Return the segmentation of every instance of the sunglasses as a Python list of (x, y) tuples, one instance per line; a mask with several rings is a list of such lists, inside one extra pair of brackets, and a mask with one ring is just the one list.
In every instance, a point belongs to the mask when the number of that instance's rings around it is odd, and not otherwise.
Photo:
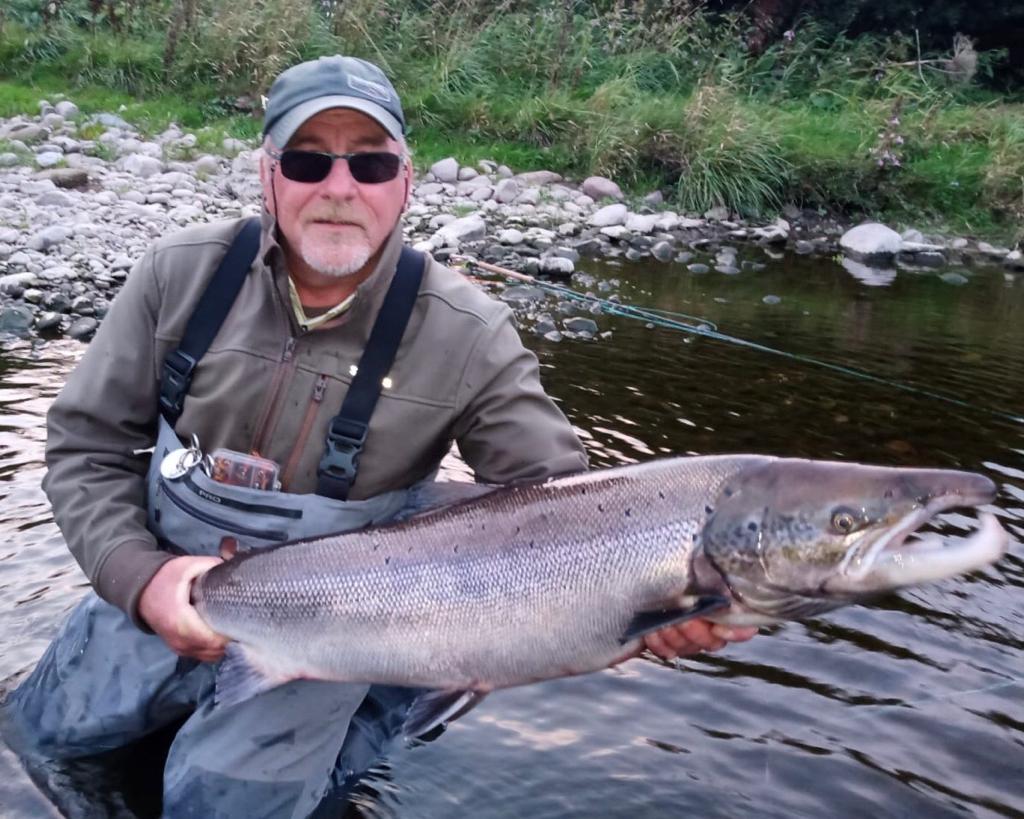
[(355, 181), (362, 184), (376, 184), (391, 181), (398, 175), (402, 162), (401, 155), (384, 151), (353, 152), (341, 154), (313, 151), (289, 149), (279, 153), (268, 152), (272, 158), (279, 161), (282, 174), (287, 179), (303, 183), (317, 183), (323, 181), (330, 173), (335, 160), (342, 159), (347, 160), (350, 173)]

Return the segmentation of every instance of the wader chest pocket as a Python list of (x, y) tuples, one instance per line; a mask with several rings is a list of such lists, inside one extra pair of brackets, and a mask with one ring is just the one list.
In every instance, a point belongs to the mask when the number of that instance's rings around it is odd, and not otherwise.
[(187, 476), (173, 481), (159, 476), (151, 513), (153, 522), (157, 524), (163, 538), (191, 553), (217, 555), (222, 537), (233, 536), (242, 548), (258, 548), (289, 540), (289, 527), (302, 517), (302, 510), (272, 504), (276, 493), (221, 484), (213, 481), (199, 470), (192, 470)]

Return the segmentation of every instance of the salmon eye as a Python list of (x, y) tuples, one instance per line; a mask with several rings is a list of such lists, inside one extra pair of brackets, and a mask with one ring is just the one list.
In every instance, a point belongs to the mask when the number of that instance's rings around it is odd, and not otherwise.
[(858, 520), (855, 514), (849, 509), (838, 509), (833, 512), (831, 520), (832, 528), (838, 533), (843, 534), (847, 534), (856, 529)]

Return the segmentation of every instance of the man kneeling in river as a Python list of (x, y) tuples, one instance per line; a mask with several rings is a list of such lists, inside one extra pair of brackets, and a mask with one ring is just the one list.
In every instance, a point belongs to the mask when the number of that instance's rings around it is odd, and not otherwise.
[[(395, 89), (376, 65), (339, 55), (297, 65), (280, 74), (268, 96), (260, 170), (264, 206), (261, 220), (235, 220), (193, 227), (156, 242), (136, 265), (99, 332), (50, 411), (45, 486), (61, 531), (95, 589), (75, 610), (33, 673), (10, 698), (11, 719), (37, 751), (59, 758), (109, 751), (187, 716), (171, 746), (164, 775), (164, 812), (171, 816), (306, 816), (328, 792), (344, 794), (399, 726), (412, 695), (407, 689), (297, 680), (236, 705), (212, 707), (213, 672), (227, 641), (204, 624), (190, 603), (190, 583), (217, 562), (225, 539), (250, 548), (389, 521), (406, 508), (411, 488), (430, 480), (453, 440), (478, 478), (491, 484), (542, 479), (586, 469), (586, 454), (568, 422), (541, 388), (537, 363), (516, 335), (509, 310), (433, 260), (403, 247), (400, 219), (414, 182), (402, 110)], [(698, 620), (650, 634), (645, 644), (666, 659), (753, 636)], [(207, 470), (199, 444), (223, 467)]]

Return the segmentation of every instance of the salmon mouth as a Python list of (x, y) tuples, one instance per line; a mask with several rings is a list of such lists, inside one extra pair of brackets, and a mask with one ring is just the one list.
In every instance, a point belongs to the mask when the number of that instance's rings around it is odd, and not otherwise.
[(959, 538), (919, 530), (943, 512), (956, 508), (977, 507), (995, 500), (995, 485), (989, 489), (974, 491), (953, 491), (934, 497), (899, 518), (865, 545), (858, 544), (852, 547), (838, 568), (837, 573), (822, 584), (825, 593), (869, 593), (939, 579), (981, 568), (999, 559), (1008, 550), (1009, 536), (992, 513), (979, 511), (977, 529), (967, 537)]

